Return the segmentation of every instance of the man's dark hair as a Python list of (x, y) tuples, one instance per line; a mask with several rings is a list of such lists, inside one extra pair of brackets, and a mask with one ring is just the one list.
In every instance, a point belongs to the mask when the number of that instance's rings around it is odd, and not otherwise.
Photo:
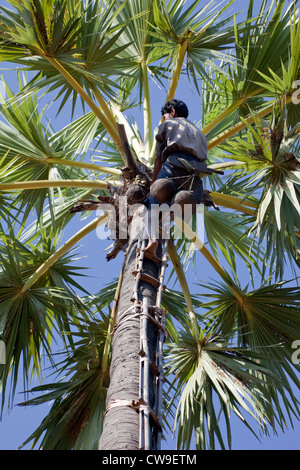
[(166, 102), (164, 106), (162, 107), (161, 111), (162, 115), (166, 114), (167, 113), (171, 113), (172, 108), (174, 108), (175, 112), (177, 113), (178, 117), (182, 117), (187, 118), (189, 113), (188, 109), (186, 105), (183, 101), (174, 99)]

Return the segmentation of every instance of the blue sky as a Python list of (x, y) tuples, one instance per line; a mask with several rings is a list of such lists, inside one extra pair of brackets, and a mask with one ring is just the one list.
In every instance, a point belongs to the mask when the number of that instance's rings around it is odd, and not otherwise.
[[(9, 412), (5, 412), (3, 419), (0, 423), (0, 450), (12, 450), (17, 448), (37, 427), (47, 412), (49, 405), (39, 407), (23, 408), (16, 406)], [(119, 276), (120, 264), (120, 257), (108, 263), (104, 260), (106, 255), (103, 251), (111, 242), (99, 242), (96, 234), (92, 233), (84, 239), (80, 251), (80, 255), (85, 257), (81, 263), (90, 268), (90, 280), (85, 282), (92, 292), (95, 292), (111, 280)], [(258, 450), (284, 449), (295, 450), (300, 448), (299, 438), (300, 434), (300, 423), (297, 423), (294, 430), (289, 430), (283, 434), (263, 439), (261, 443), (242, 425), (238, 422), (237, 418), (233, 417), (233, 450), (243, 449)], [(201, 115), (201, 100), (192, 88), (187, 88), (186, 84), (180, 86), (176, 97), (184, 100), (188, 105), (190, 112), (189, 119), (196, 122), (200, 121)], [(158, 122), (160, 117), (160, 108), (164, 101), (165, 91), (153, 88), (153, 103), (157, 103), (157, 108), (152, 108), (154, 128)], [(197, 255), (197, 270), (188, 278), (191, 285), (198, 281), (202, 281), (207, 272), (208, 268), (201, 255)], [(64, 240), (87, 223), (78, 216), (74, 220), (64, 235)], [(245, 1), (238, 0), (231, 8), (231, 12), (237, 12), (245, 9)], [(163, 449), (174, 449), (175, 445), (169, 435), (167, 440), (163, 445)], [(241, 285), (248, 284), (247, 275), (241, 267)], [(61, 117), (61, 124), (55, 124), (55, 129), (59, 131), (59, 125), (64, 126), (68, 118)], [(24, 399), (21, 394), (14, 399), (16, 404)], [(12, 76), (6, 72), (0, 71), (5, 79)], [(261, 0), (254, 0), (254, 4), (257, 8), (261, 5)], [(19, 392), (23, 390), (22, 382), (20, 383)], [(4, 4), (3, 0), (0, 0), (0, 5)], [(187, 0), (187, 4), (192, 3)], [(203, 0), (202, 4), (207, 3)]]

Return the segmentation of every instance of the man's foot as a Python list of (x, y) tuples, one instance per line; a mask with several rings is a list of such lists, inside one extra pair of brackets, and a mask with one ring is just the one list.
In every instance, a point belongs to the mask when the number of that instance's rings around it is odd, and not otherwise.
[(156, 256), (156, 253), (158, 245), (158, 241), (156, 240), (149, 240), (149, 242), (145, 250), (148, 253), (154, 256)]

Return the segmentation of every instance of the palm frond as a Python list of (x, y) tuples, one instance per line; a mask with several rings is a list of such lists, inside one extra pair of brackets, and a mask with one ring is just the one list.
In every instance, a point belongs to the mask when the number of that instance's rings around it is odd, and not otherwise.
[(30, 392), (34, 394), (43, 393), (19, 405), (22, 406), (36, 406), (48, 402), (52, 403), (49, 414), (44, 418), (41, 424), (26, 440), (21, 447), (32, 441), (32, 447), (47, 450), (97, 450), (100, 436), (102, 432), (102, 421), (106, 406), (106, 392), (109, 378), (103, 375), (100, 367), (108, 324), (108, 317), (101, 313), (99, 318), (94, 317), (86, 318), (80, 329), (74, 332), (74, 336), (78, 338), (73, 351), (69, 356), (64, 353), (57, 353), (58, 381), (34, 388)]
[(265, 433), (268, 425), (272, 419), (272, 414), (270, 408), (264, 406), (264, 399), (259, 387), (261, 380), (257, 375), (264, 374), (269, 375), (267, 370), (256, 362), (256, 354), (244, 348), (237, 348), (232, 345), (230, 339), (224, 335), (213, 334), (211, 330), (205, 333), (202, 329), (198, 338), (190, 332), (181, 332), (176, 343), (169, 345), (167, 371), (175, 375), (174, 386), (179, 397), (175, 418), (174, 431), (177, 426), (177, 448), (189, 449), (194, 438), (196, 449), (200, 450), (221, 448), (225, 450), (226, 446), (221, 424), (224, 419), (228, 446), (231, 447), (230, 413), (234, 413), (248, 429), (258, 437), (250, 423), (255, 420), (261, 432)]
[(286, 118), (286, 108), (284, 99), (276, 100), (270, 121), (254, 118), (255, 126), (247, 125), (247, 136), (236, 138), (224, 145), (224, 149), (232, 159), (239, 159), (247, 164), (249, 175), (248, 182), (245, 187), (245, 194), (250, 196), (254, 192), (260, 195), (256, 219), (251, 230), (257, 230), (258, 242), (262, 244), (265, 237), (267, 239), (266, 256), (271, 266), (275, 266), (279, 274), (283, 272), (285, 253), (298, 264), (299, 239), (296, 235), (299, 230), (299, 216), (300, 212), (299, 199), (299, 157), (296, 142), (299, 136), (299, 125), (292, 129), (287, 129)]
[(218, 22), (217, 21), (232, 2), (227, 3), (223, 8), (211, 2), (209, 2), (199, 10), (199, 0), (194, 1), (187, 9), (183, 1), (170, 2), (160, 0), (154, 2), (154, 17), (157, 28), (154, 34), (160, 46), (163, 50), (166, 56), (167, 64), (169, 60), (174, 64), (174, 59), (180, 52), (180, 46), (186, 39), (188, 44), (187, 49), (187, 58), (186, 69), (191, 76), (198, 91), (198, 85), (197, 80), (199, 73), (202, 78), (210, 79), (207, 73), (207, 68), (209, 64), (215, 69), (219, 68), (216, 64), (217, 60), (222, 60), (231, 61), (232, 57), (224, 51), (234, 39), (234, 30), (233, 26), (225, 26), (233, 19), (229, 17)]
[[(7, 99), (1, 98), (0, 147), (1, 210), (0, 279), (0, 337), (6, 344), (7, 363), (0, 365), (3, 393), (2, 406), (14, 403), (18, 376), (22, 366), (26, 405), (52, 402), (50, 413), (25, 442), (42, 449), (96, 449), (102, 427), (112, 348), (112, 337), (120, 278), (88, 293), (74, 275), (81, 275), (81, 262), (74, 258), (74, 246), (107, 217), (95, 218), (79, 231), (69, 210), (75, 202), (94, 193), (107, 196), (109, 184), (121, 185), (125, 158), (117, 124), (124, 124), (132, 154), (148, 173), (154, 158), (155, 148), (151, 99), (157, 109), (156, 88), (152, 96), (151, 81), (166, 91), (166, 99), (173, 98), (179, 89), (191, 84), (197, 93), (194, 105), (208, 140), (208, 164), (225, 169), (223, 176), (215, 175), (204, 178), (205, 188), (218, 211), (206, 210), (201, 221), (201, 236), (194, 217), (190, 226), (175, 216), (172, 236), (178, 227), (182, 237), (169, 243), (169, 254), (182, 292), (168, 288), (163, 291), (161, 306), (166, 312), (166, 411), (175, 421), (179, 448), (224, 448), (232, 442), (231, 414), (235, 414), (247, 428), (257, 436), (286, 428), (300, 418), (299, 393), (299, 365), (293, 362), (294, 344), (299, 338), (299, 289), (280, 283), (288, 270), (299, 267), (300, 238), (299, 101), (295, 94), (299, 77), (300, 37), (298, 0), (262, 0), (258, 6), (250, 0), (244, 22), (238, 23), (239, 16), (230, 14), (231, 1), (223, 5), (210, 2), (175, 0), (96, 0), (91, 2), (84, 0), (8, 0), (8, 7), (0, 7), (0, 59), (22, 68), (25, 79), (18, 74), (17, 83), (5, 83)], [(35, 397), (28, 400), (30, 378), (34, 374), (44, 378), (44, 365), (48, 359), (59, 375), (33, 390)], [(192, 294), (190, 265), (197, 262), (197, 275), (209, 279), (211, 271), (221, 277), (221, 282), (209, 281)], [(69, 112), (72, 121), (55, 130), (53, 125), (63, 112)], [(73, 231), (63, 244), (62, 230)], [(54, 349), (53, 340), (58, 340), (64, 352)], [(49, 121), (47, 116), (54, 108), (58, 115)], [(239, 274), (246, 275), (244, 288)]]
[[(286, 83), (286, 76), (291, 77), (297, 75), (297, 59), (293, 60), (294, 64), (288, 73), (291, 56), (296, 57), (298, 52), (299, 12), (296, 8), (297, 2), (293, 2), (284, 10), (285, 0), (277, 2), (271, 2), (268, 8), (266, 0), (262, 2), (257, 18), (253, 18), (253, 2), (249, 2), (246, 24), (247, 28), (241, 29), (239, 25), (235, 25), (235, 54), (236, 60), (235, 65), (230, 64), (217, 74), (216, 89), (214, 82), (205, 81), (204, 86), (205, 93), (211, 95), (205, 101), (207, 109), (203, 114), (204, 125), (203, 129), (209, 140), (218, 135), (227, 128), (234, 126), (239, 121), (240, 117), (244, 118), (253, 112), (262, 111), (267, 101), (274, 98), (274, 87), (270, 90), (270, 83), (275, 75), (279, 77), (277, 81)], [(281, 55), (277, 54), (278, 47), (281, 47)], [(265, 82), (261, 82), (261, 76), (265, 77)], [(217, 96), (220, 96), (221, 100), (217, 102)], [(282, 87), (277, 88), (277, 94)], [(292, 50), (290, 46), (292, 37)]]
[(299, 384), (298, 375), (300, 366), (292, 362), (293, 344), (299, 336), (299, 287), (285, 287), (283, 283), (265, 285), (252, 291), (236, 287), (241, 296), (238, 300), (229, 288), (222, 283), (218, 284), (211, 282), (204, 287), (207, 293), (202, 293), (200, 298), (209, 300), (201, 306), (207, 310), (206, 321), (212, 322), (216, 331), (226, 335), (236, 335), (237, 344), (242, 347), (249, 347), (251, 351), (263, 355), (257, 361), (274, 375), (279, 378), (281, 387), (270, 379), (263, 385), (261, 390), (274, 411), (273, 421), (278, 423), (280, 429), (285, 430), (287, 417), (292, 416), (299, 417), (299, 404), (295, 395), (291, 390), (291, 384), (298, 388)]
[(237, 271), (236, 261), (238, 256), (243, 261), (248, 268), (251, 279), (254, 267), (258, 272), (262, 273), (261, 268), (261, 263), (265, 261), (264, 251), (248, 237), (249, 228), (247, 225), (247, 218), (231, 212), (211, 211), (206, 211), (204, 219), (207, 239), (215, 258), (220, 261), (220, 253), (228, 263), (233, 273)]
[(1, 244), (0, 248), (1, 268), (0, 277), (1, 287), (0, 312), (1, 337), (6, 346), (6, 363), (2, 368), (1, 374), (3, 390), (2, 403), (2, 409), (6, 398), (6, 389), (9, 376), (11, 376), (11, 403), (13, 402), (19, 369), (22, 361), (24, 369), (24, 383), (28, 383), (29, 379), (35, 370), (41, 378), (41, 370), (42, 356), (51, 356), (53, 335), (61, 334), (65, 344), (72, 344), (72, 337), (65, 336), (70, 330), (69, 320), (73, 317), (75, 307), (83, 312), (80, 299), (73, 289), (80, 289), (80, 285), (72, 278), (80, 269), (73, 264), (73, 256), (69, 254), (59, 260), (30, 290), (22, 291), (24, 284), (33, 274), (50, 252), (54, 252), (56, 248), (56, 238), (45, 240), (43, 245), (23, 244), (15, 237), (11, 227), (1, 227)]

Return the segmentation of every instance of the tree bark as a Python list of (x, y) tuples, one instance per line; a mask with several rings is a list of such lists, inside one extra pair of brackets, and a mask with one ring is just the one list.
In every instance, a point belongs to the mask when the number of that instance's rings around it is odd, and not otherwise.
[[(124, 275), (120, 295), (119, 305), (112, 347), (112, 357), (110, 371), (110, 382), (107, 394), (107, 410), (104, 418), (102, 435), (99, 444), (99, 450), (139, 450), (139, 412), (129, 406), (121, 405), (120, 399), (129, 402), (139, 400), (140, 361), (140, 316), (132, 316), (134, 312), (131, 308), (133, 304), (132, 299), (135, 283), (135, 277), (132, 273), (136, 270), (137, 240), (133, 240), (130, 245), (126, 255)], [(144, 281), (139, 281), (138, 300), (142, 301), (143, 297), (148, 297), (148, 306), (155, 306), (157, 288)], [(154, 325), (148, 322), (149, 353), (150, 359), (155, 363), (157, 331)], [(144, 259), (143, 272), (158, 279), (160, 268), (158, 264), (148, 259)], [(154, 397), (154, 384), (155, 378), (150, 368), (149, 393), (149, 405), (153, 409)], [(113, 403), (117, 403), (117, 407), (109, 407)]]

